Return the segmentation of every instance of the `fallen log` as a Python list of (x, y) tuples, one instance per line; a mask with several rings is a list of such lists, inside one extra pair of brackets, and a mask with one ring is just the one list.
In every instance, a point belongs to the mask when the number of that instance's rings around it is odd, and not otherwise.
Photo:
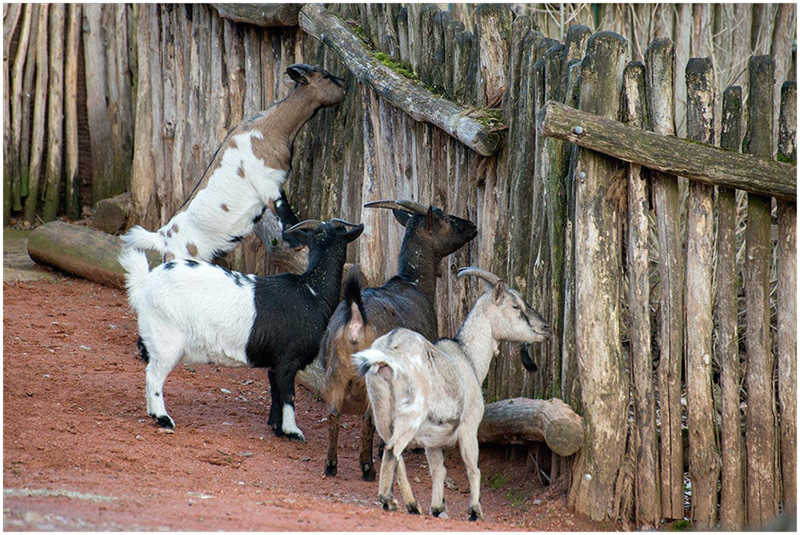
[(115, 234), (120, 231), (123, 230), (133, 209), (133, 202), (132, 193), (126, 192), (116, 196), (98, 201), (92, 209), (92, 227), (103, 232), (110, 234)]
[(290, 27), (298, 25), (298, 14), (303, 4), (274, 4), (224, 3), (211, 4), (221, 17), (229, 19), (235, 22), (246, 23), (262, 27)]
[[(35, 262), (51, 266), (71, 274), (79, 276), (95, 282), (124, 289), (124, 271), (116, 260), (122, 245), (121, 238), (83, 226), (74, 225), (61, 221), (53, 221), (36, 228), (30, 235), (28, 241), (28, 253)], [(147, 254), (152, 266), (160, 263), (160, 255), (152, 251)]]
[(500, 124), (492, 125), (490, 121), (481, 121), (469, 115), (471, 110), (447, 99), (438, 97), (418, 82), (400, 74), (380, 61), (365, 45), (361, 38), (344, 23), (342, 19), (331, 13), (319, 4), (305, 4), (299, 15), (299, 24), (303, 30), (331, 48), (360, 82), (366, 84), (382, 98), (407, 114), (415, 120), (432, 124), (483, 156), (490, 156), (500, 147), (500, 136), (498, 132), (504, 126)]
[(543, 440), (553, 452), (564, 457), (572, 455), (580, 449), (584, 441), (583, 420), (566, 403), (556, 398), (545, 400), (521, 398), (515, 398), (492, 403), (486, 406), (483, 419), (478, 430), (478, 440), (482, 443), (507, 444), (524, 444)]
[(627, 162), (638, 164), (651, 169), (714, 185), (740, 189), (749, 192), (794, 201), (797, 196), (796, 167), (763, 157), (726, 151), (706, 144), (658, 134), (627, 126), (619, 122), (574, 109), (555, 101), (549, 101), (539, 113), (537, 123), (544, 136), (556, 137)]

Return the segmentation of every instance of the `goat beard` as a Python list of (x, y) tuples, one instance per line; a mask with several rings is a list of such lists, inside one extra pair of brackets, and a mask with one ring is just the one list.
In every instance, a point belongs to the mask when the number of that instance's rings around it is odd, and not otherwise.
[(523, 365), (528, 372), (533, 373), (537, 371), (538, 367), (531, 357), (530, 352), (530, 344), (522, 344), (520, 349), (520, 353), (521, 361)]

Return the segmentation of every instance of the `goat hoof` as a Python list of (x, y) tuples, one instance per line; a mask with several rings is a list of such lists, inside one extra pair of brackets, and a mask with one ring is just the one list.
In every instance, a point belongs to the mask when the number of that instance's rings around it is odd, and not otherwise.
[(168, 415), (164, 415), (158, 416), (151, 414), (151, 416), (161, 428), (174, 429), (175, 427), (174, 421)]
[(374, 466), (369, 465), (365, 463), (362, 467), (362, 480), (371, 482), (375, 480), (376, 476), (376, 472)]
[(291, 441), (296, 442), (305, 443), (305, 439), (303, 435), (300, 433), (289, 433), (285, 434), (289, 439)]
[(407, 504), (406, 506), (408, 513), (413, 514), (419, 515), (423, 513), (422, 512), (417, 502), (412, 502), (411, 504)]
[(398, 507), (398, 504), (395, 498), (385, 498), (381, 497), (380, 500), (382, 503), (382, 508), (386, 511), (396, 511)]
[(336, 476), (337, 472), (337, 464), (335, 463), (330, 463), (326, 462), (325, 470), (324, 472), (326, 476), (330, 476), (331, 477)]
[(467, 519), (470, 521), (474, 521), (481, 520), (483, 519), (483, 515), (481, 510), (480, 507), (474, 509), (471, 505), (468, 509), (469, 518)]

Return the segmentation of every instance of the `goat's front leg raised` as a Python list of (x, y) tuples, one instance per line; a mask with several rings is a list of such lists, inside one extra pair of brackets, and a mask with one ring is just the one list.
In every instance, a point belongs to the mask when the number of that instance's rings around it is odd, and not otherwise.
[(431, 513), (434, 517), (447, 518), (445, 510), (444, 489), (444, 483), (446, 476), (446, 470), (444, 463), (443, 452), (441, 448), (426, 448), (425, 451), (428, 462), (432, 483)]
[(483, 518), (482, 509), (480, 503), (480, 471), (478, 467), (479, 448), (477, 437), (477, 429), (467, 431), (466, 426), (462, 426), (459, 430), (459, 436), (458, 440), (461, 454), (465, 465), (468, 479), (470, 486), (470, 504), (468, 511), (470, 521), (475, 521)]
[(362, 420), (361, 439), (361, 448), (359, 461), (362, 472), (362, 479), (366, 481), (374, 481), (376, 473), (372, 456), (373, 440), (375, 429), (372, 415), (372, 411), (369, 406), (366, 412), (363, 416)]

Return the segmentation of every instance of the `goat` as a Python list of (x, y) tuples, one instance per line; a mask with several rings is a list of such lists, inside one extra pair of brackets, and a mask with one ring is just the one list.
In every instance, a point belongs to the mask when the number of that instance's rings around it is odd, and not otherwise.
[(351, 361), (352, 354), (371, 345), (376, 338), (396, 327), (405, 327), (417, 331), (430, 338), (438, 337), (437, 318), (433, 307), (437, 274), (441, 259), (457, 250), (477, 235), (476, 227), (472, 222), (444, 213), (441, 209), (406, 200), (369, 202), (366, 207), (392, 209), (395, 217), (406, 229), (398, 260), (398, 274), (379, 288), (362, 288), (353, 271), (345, 284), (345, 299), (337, 308), (323, 337), (321, 353), (326, 370), (326, 385), (323, 394), (329, 406), (329, 444), (324, 473), (329, 476), (336, 476), (338, 463), (337, 452), (340, 413), (362, 414), (361, 448), (359, 462), (364, 480), (374, 480), (375, 472), (372, 455), (372, 445), (374, 430), (363, 380), (359, 378)]
[(466, 469), (470, 487), (469, 520), (476, 520), (483, 517), (480, 501), (480, 472), (478, 468), (478, 448), (477, 431), (483, 416), (484, 404), (481, 388), (500, 340), (528, 343), (544, 341), (551, 336), (550, 326), (524, 300), (519, 293), (493, 274), (476, 268), (462, 268), (457, 275), (475, 275), (488, 283), (488, 291), (479, 297), (453, 339), (444, 338), (432, 343), (419, 333), (404, 329), (396, 329), (376, 340), (370, 348), (353, 355), (353, 364), (365, 378), (367, 391), (378, 433), (385, 442), (379, 482), (379, 498), (385, 510), (395, 510), (398, 505), (391, 492), (396, 468), (402, 497), (409, 512), (419, 514), (420, 510), (409, 485), (402, 454), (409, 445), (424, 446), (432, 480), (431, 512), (435, 517), (444, 514), (444, 484), (446, 473), (443, 460), (442, 448), (458, 444)]
[(316, 358), (323, 331), (338, 302), (347, 244), (356, 239), (363, 231), (363, 226), (335, 219), (328, 223), (313, 221), (301, 222), (285, 231), (309, 247), (308, 267), (303, 274), (287, 273), (266, 277), (237, 273), (212, 264), (186, 259), (167, 262), (149, 271), (144, 251), (125, 249), (118, 260), (125, 270), (128, 299), (138, 316), (142, 355), (148, 362), (146, 369), (146, 396), (148, 413), (161, 427), (174, 428), (174, 422), (165, 409), (162, 388), (167, 376), (178, 363), (210, 363), (232, 366), (267, 367), (272, 401), (268, 423), (278, 436), (285, 435), (294, 440), (304, 441), (303, 434), (296, 424), (294, 406), (296, 373)]
[(205, 183), (188, 206), (184, 207), (156, 232), (150, 232), (139, 226), (132, 227), (122, 238), (126, 246), (141, 249), (153, 249), (161, 252), (165, 261), (186, 258), (209, 262), (232, 251), (242, 239), (251, 233), (271, 202), (277, 199), (276, 214), (281, 217), (280, 203), (285, 201), (281, 188), (290, 168), (293, 142), (299, 130), (320, 108), (336, 104), (344, 95), (343, 82), (321, 68), (302, 64), (293, 64), (286, 71), (294, 84), (294, 88), (287, 98), (241, 123), (230, 131), (216, 153), (198, 185)]

